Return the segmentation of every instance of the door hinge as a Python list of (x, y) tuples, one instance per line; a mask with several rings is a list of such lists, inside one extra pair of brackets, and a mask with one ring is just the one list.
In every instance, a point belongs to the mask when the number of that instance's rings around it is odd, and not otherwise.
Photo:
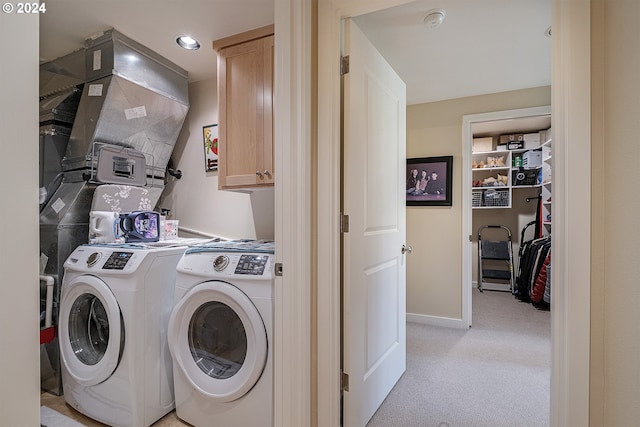
[(283, 276), (283, 264), (281, 263), (275, 263), (274, 270), (274, 274), (279, 277)]
[(341, 57), (340, 70), (340, 75), (344, 75), (348, 73), (349, 73), (349, 56), (347, 55)]
[(341, 391), (345, 391), (348, 392), (349, 390), (349, 375), (346, 373), (342, 371), (341, 372)]
[(341, 214), (340, 223), (340, 231), (341, 233), (345, 233), (349, 232), (349, 215)]

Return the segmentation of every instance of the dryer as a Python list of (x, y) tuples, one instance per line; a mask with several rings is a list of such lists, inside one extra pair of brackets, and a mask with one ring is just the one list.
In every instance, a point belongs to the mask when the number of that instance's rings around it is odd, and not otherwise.
[(177, 417), (195, 426), (207, 426), (218, 425), (227, 427), (254, 426), (267, 427), (273, 425), (273, 329), (274, 244), (269, 241), (235, 240), (189, 248), (178, 264), (175, 291), (175, 305), (169, 323), (169, 348), (172, 356)]
[(118, 245), (82, 245), (75, 249), (64, 263), (65, 272), (62, 287), (59, 322), (59, 338), (62, 361), (62, 378), (65, 400), (69, 405), (91, 418), (111, 426), (149, 426), (174, 408), (172, 364), (167, 342), (167, 327), (173, 304), (176, 265), (186, 250), (187, 246), (151, 247), (134, 244)]

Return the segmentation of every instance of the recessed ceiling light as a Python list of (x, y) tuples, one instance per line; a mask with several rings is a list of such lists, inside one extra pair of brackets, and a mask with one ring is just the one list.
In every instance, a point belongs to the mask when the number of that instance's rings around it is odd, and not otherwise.
[(428, 11), (427, 11), (425, 16), (423, 20), (424, 24), (429, 28), (435, 28), (441, 25), (445, 18), (446, 12), (442, 9), (433, 9)]
[(189, 50), (196, 50), (200, 48), (200, 43), (196, 40), (189, 36), (181, 36), (176, 39), (177, 44), (183, 48)]

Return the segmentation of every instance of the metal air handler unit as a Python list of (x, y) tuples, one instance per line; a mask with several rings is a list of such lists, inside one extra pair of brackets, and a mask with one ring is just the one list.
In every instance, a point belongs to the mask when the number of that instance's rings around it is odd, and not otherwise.
[(113, 29), (86, 40), (84, 48), (40, 66), (40, 278), (41, 302), (41, 389), (58, 395), (62, 394), (57, 329), (57, 321), (64, 262), (76, 247), (88, 241), (89, 214), (95, 189), (105, 183), (144, 187), (148, 191), (147, 210), (154, 210), (164, 188), (168, 163), (188, 111), (188, 75), (185, 70)]

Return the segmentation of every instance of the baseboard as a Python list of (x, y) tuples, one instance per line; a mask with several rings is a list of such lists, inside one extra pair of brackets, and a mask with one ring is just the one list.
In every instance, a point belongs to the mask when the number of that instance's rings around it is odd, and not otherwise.
[(434, 316), (419, 314), (407, 313), (406, 318), (407, 322), (411, 322), (416, 323), (434, 326), (462, 329), (467, 329), (466, 325), (462, 321), (462, 319), (449, 318)]

